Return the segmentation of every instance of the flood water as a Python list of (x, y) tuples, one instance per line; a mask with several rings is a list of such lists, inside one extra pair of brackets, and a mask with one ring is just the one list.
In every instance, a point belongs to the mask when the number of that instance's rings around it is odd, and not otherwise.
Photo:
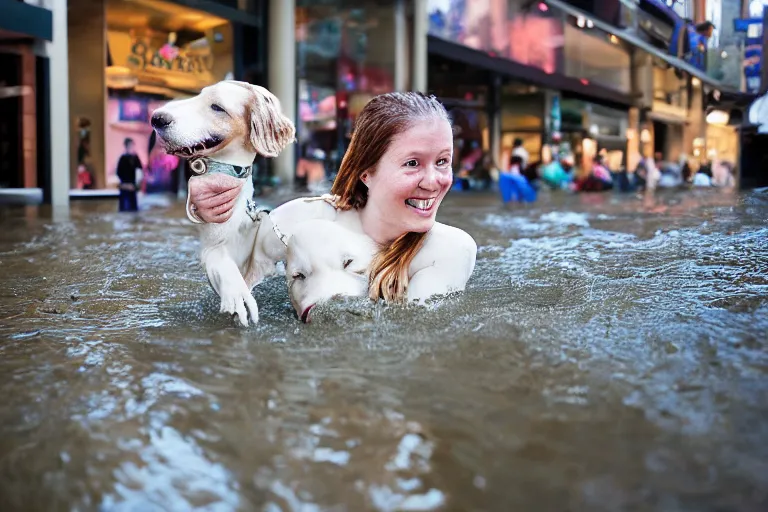
[(76, 203), (68, 220), (54, 220), (34, 207), (0, 210), (0, 511), (73, 510), (161, 511), (383, 511), (406, 510), (495, 511), (768, 511), (768, 190), (742, 193), (709, 190), (666, 193), (644, 199), (616, 194), (545, 196), (534, 206), (501, 207), (495, 196), (450, 194), (438, 218), (467, 230), (479, 244), (478, 264), (466, 294), (439, 299), (428, 308), (375, 307), (363, 301), (341, 301), (316, 309), (308, 326), (296, 320), (281, 276), (256, 288), (262, 321), (246, 330), (218, 312), (219, 304), (197, 261), (197, 237), (180, 203), (132, 214), (117, 214), (115, 202)]

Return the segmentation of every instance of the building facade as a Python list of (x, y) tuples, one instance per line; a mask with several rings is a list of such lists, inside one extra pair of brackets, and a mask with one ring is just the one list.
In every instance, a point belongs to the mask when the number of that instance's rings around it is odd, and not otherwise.
[(46, 148), (37, 142), (48, 138), (38, 138), (38, 132), (44, 129), (47, 121), (45, 108), (48, 99), (47, 74), (47, 60), (43, 45), (53, 39), (53, 20), (51, 7), (40, 2), (21, 2), (17, 0), (0, 0), (0, 11), (3, 15), (0, 19), (0, 192), (12, 192), (24, 200), (38, 201), (42, 199), (40, 186), (44, 183), (45, 158), (38, 158), (46, 152)]
[[(602, 152), (612, 170), (636, 168), (641, 156), (656, 156), (671, 162), (686, 158), (695, 166), (717, 157), (737, 163), (738, 136), (735, 128), (714, 120), (707, 122), (704, 98), (712, 90), (737, 90), (741, 84), (723, 73), (726, 61), (737, 62), (739, 53), (731, 48), (739, 38), (723, 27), (733, 24), (734, 8), (722, 0), (716, 0), (730, 9), (717, 9), (703, 2), (646, 0), (628, 1), (555, 0), (536, 2), (489, 0), (428, 0), (430, 59), (430, 88), (454, 111), (462, 134), (458, 146), (460, 157), (482, 149), (489, 152), (500, 167), (507, 166), (514, 139), (521, 139), (529, 154), (539, 156), (549, 143), (567, 144), (578, 165), (588, 166), (596, 152)], [(723, 30), (708, 37), (698, 32), (693, 21), (704, 21), (708, 9), (717, 14)]]
[[(184, 188), (185, 165), (162, 151), (147, 122), (152, 110), (168, 101), (195, 95), (205, 86), (230, 77), (269, 87), (297, 126), (297, 144), (260, 166), (283, 182), (320, 180), (334, 173), (345, 151), (356, 116), (373, 95), (396, 90), (419, 90), (436, 94), (450, 110), (455, 120), (459, 158), (482, 148), (501, 166), (507, 165), (513, 140), (521, 138), (528, 152), (538, 158), (553, 140), (568, 144), (583, 166), (599, 151), (608, 156), (611, 167), (634, 169), (641, 155), (661, 154), (667, 161), (687, 156), (697, 163), (710, 158), (738, 159), (738, 134), (726, 121), (707, 116), (712, 91), (744, 90), (743, 71), (728, 68), (743, 61), (743, 35), (726, 28), (749, 7), (735, 0), (544, 0), (538, 3), (519, 0), (259, 0), (43, 0), (0, 0), (48, 12), (51, 33), (8, 41), (8, 28), (0, 24), (0, 54), (35, 55), (14, 60), (17, 75), (4, 82), (28, 86), (35, 77), (35, 100), (23, 95), (3, 116), (21, 120), (13, 157), (6, 159), (0, 188), (40, 188), (46, 201), (66, 203), (69, 197), (116, 189), (115, 167), (126, 138), (132, 139), (145, 167), (146, 192), (171, 192)], [(717, 20), (715, 32), (704, 38), (690, 27), (710, 17)], [(40, 84), (56, 83), (54, 90), (41, 92)]]

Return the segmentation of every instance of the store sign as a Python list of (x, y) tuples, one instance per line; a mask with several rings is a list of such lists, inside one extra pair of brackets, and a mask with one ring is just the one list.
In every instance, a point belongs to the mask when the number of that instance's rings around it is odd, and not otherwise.
[(169, 41), (158, 48), (154, 48), (146, 40), (136, 39), (132, 41), (131, 50), (128, 61), (131, 66), (143, 70), (150, 68), (187, 73), (200, 74), (209, 73), (213, 67), (214, 58), (210, 51), (200, 51), (190, 52), (175, 45), (172, 41), (173, 37), (169, 36)]
[[(112, 65), (106, 69), (108, 81), (111, 76), (118, 85), (127, 84), (122, 88), (131, 89), (137, 86), (155, 88), (159, 94), (164, 94), (163, 88), (192, 93), (199, 92), (202, 88), (222, 80), (232, 71), (232, 49), (228, 26), (223, 25), (214, 32), (200, 33), (201, 37), (190, 38), (190, 31), (179, 32), (178, 41), (176, 32), (164, 33), (146, 29), (120, 30), (107, 30), (108, 48)], [(223, 41), (217, 41), (217, 34), (223, 35)]]

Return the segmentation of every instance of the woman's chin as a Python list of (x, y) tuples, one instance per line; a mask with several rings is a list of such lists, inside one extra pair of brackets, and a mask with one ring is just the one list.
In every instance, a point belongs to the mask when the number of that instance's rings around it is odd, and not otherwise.
[(435, 219), (434, 214), (433, 216), (424, 218), (413, 219), (412, 218), (408, 224), (408, 232), (412, 232), (423, 233), (427, 232), (431, 230), (435, 223)]

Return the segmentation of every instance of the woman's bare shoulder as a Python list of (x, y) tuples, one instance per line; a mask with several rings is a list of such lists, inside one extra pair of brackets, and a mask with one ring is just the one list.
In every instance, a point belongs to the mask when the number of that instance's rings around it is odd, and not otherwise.
[(466, 232), (456, 227), (440, 223), (435, 223), (425, 243), (425, 246), (434, 246), (435, 248), (444, 249), (452, 248), (455, 250), (466, 250), (472, 252), (473, 254), (477, 252), (477, 245), (473, 237)]
[(410, 270), (413, 274), (422, 268), (432, 266), (466, 266), (469, 270), (474, 267), (477, 251), (477, 245), (474, 239), (467, 232), (455, 227), (439, 223), (435, 223), (428, 236), (424, 245), (415, 258)]

